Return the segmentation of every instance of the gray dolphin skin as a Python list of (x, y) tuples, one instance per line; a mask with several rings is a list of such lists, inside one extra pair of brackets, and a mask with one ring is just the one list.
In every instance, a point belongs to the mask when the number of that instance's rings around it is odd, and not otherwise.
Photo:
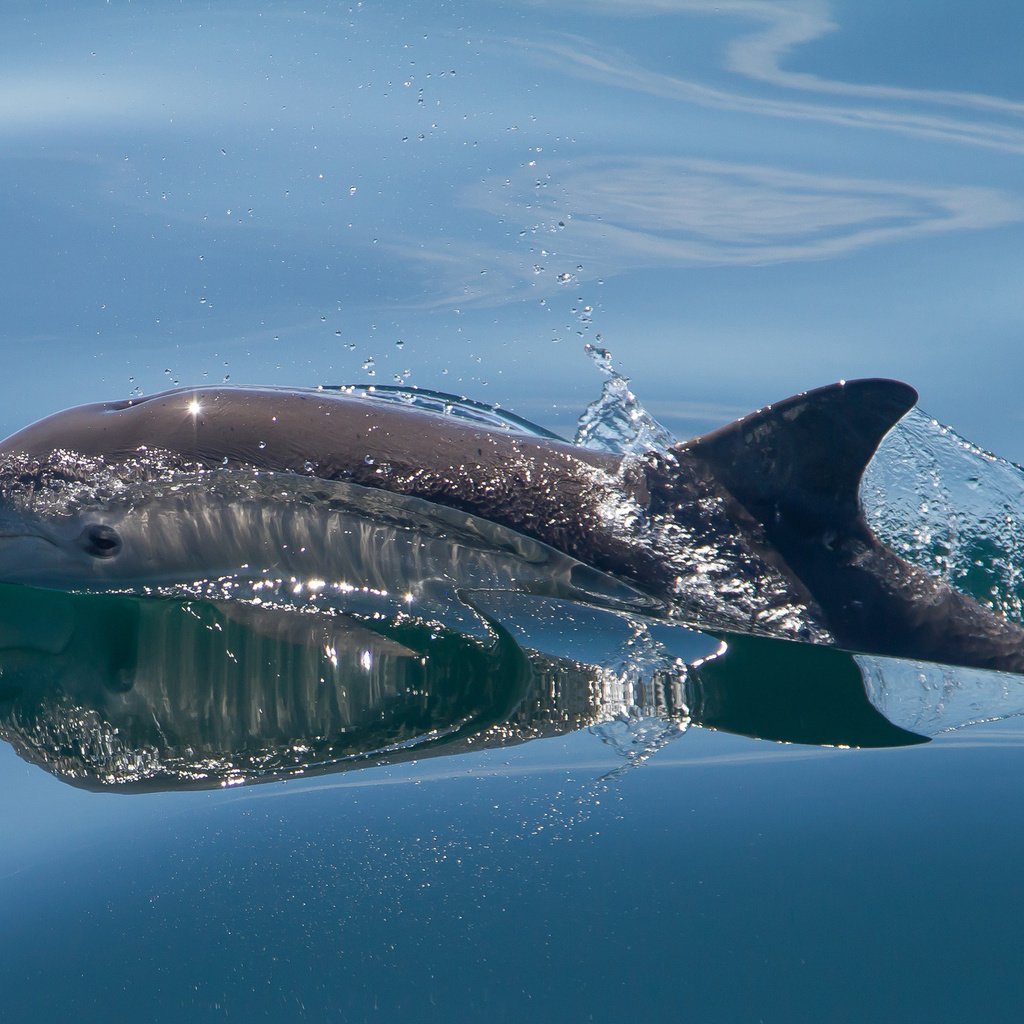
[[(528, 590), (633, 608), (702, 628), (824, 643), (859, 652), (1017, 672), (1024, 671), (1024, 631), (896, 556), (871, 534), (858, 499), (861, 474), (883, 437), (916, 402), (916, 391), (897, 381), (859, 379), (796, 395), (710, 434), (650, 455), (620, 457), (341, 391), (204, 386), (67, 410), (27, 427), (0, 443), (0, 580), (90, 591), (232, 573), (303, 578), (303, 573), (368, 573), (405, 536), (402, 567), (374, 585), (395, 587), (429, 577), (470, 589), (517, 584)], [(425, 536), (434, 546), (417, 556)], [(344, 564), (329, 559), (340, 548)]]

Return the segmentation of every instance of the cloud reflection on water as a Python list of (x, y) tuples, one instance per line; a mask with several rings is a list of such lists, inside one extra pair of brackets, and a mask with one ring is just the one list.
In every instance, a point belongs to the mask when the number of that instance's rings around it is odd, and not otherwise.
[[(1024, 129), (1014, 125), (959, 119), (949, 115), (866, 107), (858, 107), (775, 98), (720, 89), (678, 76), (653, 70), (636, 63), (626, 54), (609, 49), (596, 48), (586, 41), (572, 36), (544, 43), (532, 43), (531, 48), (536, 60), (591, 81), (644, 93), (660, 98), (733, 112), (780, 118), (817, 121), (845, 128), (863, 128), (888, 131), (950, 143), (981, 146), (1014, 153), (1024, 153)], [(965, 105), (962, 100), (947, 101), (945, 93), (908, 90), (892, 90), (892, 98), (910, 98), (927, 103), (950, 103)], [(820, 91), (848, 94), (842, 83), (826, 83), (808, 76)], [(992, 100), (994, 109), (1018, 115), (1024, 112), (1024, 105)], [(859, 96), (861, 87), (851, 86), (852, 95)], [(881, 93), (888, 99), (890, 91), (882, 88)]]
[(523, 226), (531, 241), (529, 250), (505, 251), (497, 248), (487, 255), (488, 273), (467, 287), (464, 258), (453, 245), (444, 253), (408, 246), (404, 255), (429, 263), (431, 274), (448, 281), (450, 291), (438, 293), (441, 302), (486, 303), (507, 299), (510, 289), (526, 287), (549, 294), (565, 284), (643, 269), (696, 266), (753, 266), (838, 257), (873, 246), (887, 245), (958, 231), (987, 229), (1024, 221), (1024, 200), (1004, 190), (977, 186), (940, 186), (797, 172), (774, 167), (674, 157), (635, 156), (582, 159), (548, 164), (543, 182), (530, 166), (464, 190), (465, 206)]
[[(967, 91), (905, 88), (890, 85), (833, 80), (812, 73), (787, 70), (783, 65), (794, 51), (843, 28), (829, 13), (830, 4), (817, 0), (724, 0), (597, 0), (584, 6), (571, 2), (560, 6), (620, 18), (727, 16), (745, 25), (726, 46), (723, 67), (761, 85), (850, 98), (896, 101), (963, 108), (1024, 118), (1024, 102)], [(591, 56), (570, 47), (556, 50), (592, 73), (619, 77), (623, 84), (632, 76), (636, 89), (733, 109), (744, 109), (754, 98), (699, 86), (693, 81), (666, 75), (659, 76), (611, 56), (593, 57), (593, 49), (588, 45)], [(822, 119), (953, 137), (963, 133), (959, 141), (971, 141), (999, 146), (1002, 133), (999, 128), (908, 114), (892, 114), (853, 108), (845, 110), (818, 110)], [(815, 117), (815, 109), (802, 105), (778, 105), (764, 102), (763, 112), (780, 116)], [(1009, 132), (1004, 139), (1015, 147), (1019, 144), (1020, 132)]]

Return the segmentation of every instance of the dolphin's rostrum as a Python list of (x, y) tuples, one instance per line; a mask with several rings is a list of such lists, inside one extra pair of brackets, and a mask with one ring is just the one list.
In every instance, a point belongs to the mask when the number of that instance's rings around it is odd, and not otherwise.
[(912, 387), (890, 380), (858, 380), (796, 395), (706, 436), (643, 456), (612, 456), (544, 436), (521, 433), (341, 391), (206, 386), (67, 410), (29, 426), (0, 444), (0, 580), (82, 589), (136, 589), (220, 577), (337, 583), (340, 576), (384, 591), (430, 581), (463, 589), (509, 587), (632, 608), (700, 627), (833, 644), (853, 651), (1024, 672), (1024, 631), (899, 558), (876, 539), (866, 523), (857, 493), (862, 472), (883, 437), (917, 400)]

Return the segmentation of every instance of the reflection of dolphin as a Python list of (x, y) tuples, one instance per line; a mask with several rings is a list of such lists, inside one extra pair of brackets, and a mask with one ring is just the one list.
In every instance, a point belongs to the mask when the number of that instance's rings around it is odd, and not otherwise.
[[(612, 671), (521, 648), (496, 624), (486, 639), (411, 622), (274, 612), (248, 606), (66, 593), (0, 585), (0, 735), (24, 757), (74, 785), (100, 789), (145, 790), (220, 786), (397, 762), (504, 746), (586, 727), (614, 716), (621, 704)], [(666, 674), (653, 712), (669, 719), (686, 715), (677, 671)], [(704, 650), (718, 646), (704, 639)]]
[(235, 603), (211, 604), (107, 595), (82, 595), (0, 585), (0, 735), (23, 757), (77, 787), (128, 792), (219, 786), (265, 781), (498, 748), (611, 722), (675, 737), (688, 722), (761, 737), (810, 743), (873, 746), (919, 742), (919, 738), (892, 726), (867, 702), (852, 657), (843, 652), (751, 637), (737, 639), (724, 656), (706, 658), (718, 645), (696, 635), (683, 655), (700, 663), (685, 670), (670, 656), (639, 675), (631, 665), (592, 664), (589, 655), (611, 662), (607, 644), (631, 633), (629, 617), (601, 615), (569, 617), (552, 602), (494, 602), (520, 643), (492, 619), (491, 637), (483, 638), (410, 622), (274, 612)]
[[(617, 591), (610, 580), (578, 588), (628, 604), (637, 589), (659, 601), (668, 616), (705, 627), (832, 643), (850, 650), (1024, 672), (1024, 632), (900, 559), (873, 537), (857, 499), (860, 475), (880, 441), (917, 398), (911, 387), (893, 381), (867, 380), (837, 385), (785, 400), (712, 434), (641, 459), (619, 458), (542, 437), (502, 431), (411, 408), (340, 394), (297, 390), (202, 388), (66, 411), (20, 431), (0, 446), (8, 464), (0, 482), (5, 495), (0, 579), (100, 588), (186, 578), (200, 561), (209, 573), (282, 571), (301, 579), (321, 576), (316, 531), (289, 514), (301, 475), (400, 497), (463, 514), (459, 531), (509, 530), (571, 560), (552, 574), (569, 584), (546, 592), (568, 597), (589, 566), (630, 586)], [(218, 471), (254, 470), (271, 490), (257, 495), (250, 515), (231, 518), (241, 499)], [(474, 574), (448, 562), (440, 576), (472, 588)], [(136, 488), (156, 479), (162, 487), (157, 505)], [(379, 546), (362, 564), (367, 572), (381, 553)], [(324, 489), (299, 502), (332, 498)], [(537, 590), (549, 573), (537, 571)]]

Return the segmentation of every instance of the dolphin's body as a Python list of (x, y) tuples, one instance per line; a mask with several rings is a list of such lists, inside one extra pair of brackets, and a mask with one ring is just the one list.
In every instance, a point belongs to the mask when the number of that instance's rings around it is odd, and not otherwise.
[[(504, 586), (629, 606), (697, 626), (833, 644), (854, 651), (1024, 672), (1024, 631), (905, 562), (878, 541), (865, 522), (858, 495), (860, 476), (882, 438), (917, 400), (912, 387), (893, 381), (863, 379), (788, 398), (711, 434), (644, 457), (622, 457), (359, 396), (312, 390), (205, 387), (71, 409), (33, 424), (0, 443), (0, 579), (79, 589), (115, 589), (222, 575), (303, 579), (333, 573), (373, 573), (392, 556), (397, 537), (407, 541), (400, 572), (383, 572), (380, 587), (400, 586), (432, 578), (470, 588)], [(399, 532), (356, 536), (347, 516)], [(467, 548), (486, 552), (487, 558), (462, 557)]]

